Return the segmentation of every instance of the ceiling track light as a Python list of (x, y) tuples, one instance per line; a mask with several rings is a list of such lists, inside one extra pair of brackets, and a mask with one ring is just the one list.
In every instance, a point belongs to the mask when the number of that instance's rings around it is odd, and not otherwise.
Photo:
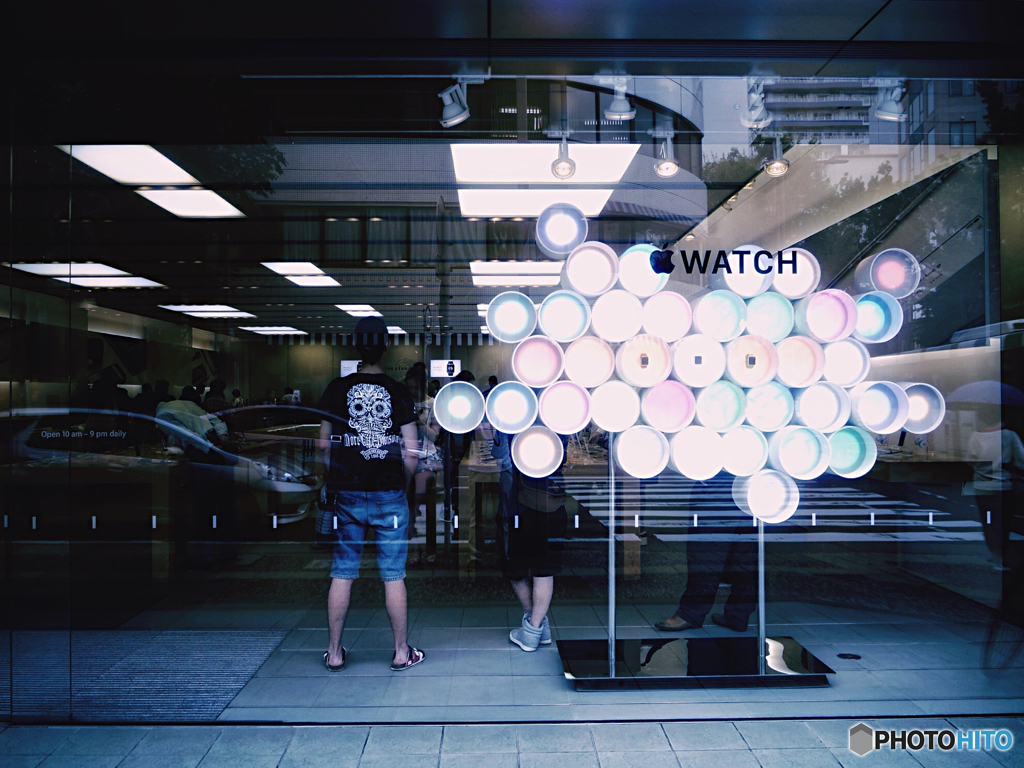
[(783, 157), (783, 155), (780, 137), (776, 137), (774, 141), (774, 146), (773, 157), (765, 162), (764, 169), (766, 174), (773, 177), (779, 177), (785, 175), (789, 169), (789, 161)]
[(636, 110), (630, 103), (626, 95), (627, 87), (626, 78), (614, 78), (612, 84), (614, 88), (614, 96), (612, 101), (609, 106), (605, 109), (604, 114), (605, 118), (612, 121), (626, 121), (634, 119), (636, 115)]
[(764, 105), (763, 84), (759, 82), (754, 82), (749, 89), (747, 95), (747, 106), (740, 116), (740, 121), (743, 126), (752, 129), (762, 129), (770, 125), (773, 119), (771, 114)]
[(676, 132), (669, 129), (649, 129), (647, 133), (657, 140), (662, 139), (661, 143), (658, 147), (654, 167), (656, 174), (663, 178), (671, 178), (677, 174), (680, 167), (675, 155), (672, 140)]
[(626, 95), (626, 82), (621, 85), (615, 85), (615, 96), (608, 105), (608, 109), (604, 111), (604, 117), (608, 120), (616, 120), (621, 122), (627, 120), (633, 120), (637, 115), (636, 108), (630, 102)]
[(490, 76), (489, 70), (486, 76), (456, 77), (456, 83), (448, 87), (437, 95), (443, 102), (442, 116), (439, 122), (443, 128), (450, 128), (460, 124), (468, 119), (470, 115), (467, 98), (467, 85), (472, 84), (476, 85), (483, 84)]
[(897, 86), (892, 88), (887, 88), (881, 89), (879, 101), (875, 111), (875, 115), (878, 119), (893, 122), (901, 122), (906, 120), (906, 114), (903, 106), (901, 100), (906, 90), (901, 86)]
[(576, 163), (568, 156), (568, 131), (564, 132), (557, 132), (562, 134), (558, 152), (558, 157), (551, 163), (551, 171), (553, 176), (558, 179), (563, 180), (571, 178), (576, 173)]

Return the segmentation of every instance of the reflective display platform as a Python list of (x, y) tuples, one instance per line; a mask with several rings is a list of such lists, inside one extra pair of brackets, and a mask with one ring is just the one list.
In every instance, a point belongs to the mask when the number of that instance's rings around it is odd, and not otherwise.
[(615, 641), (615, 674), (610, 676), (608, 640), (559, 640), (557, 644), (566, 678), (572, 681), (576, 690), (594, 690), (637, 686), (651, 688), (795, 687), (820, 687), (829, 685), (827, 675), (835, 673), (791, 637), (766, 637), (767, 651), (762, 675), (757, 637), (715, 638), (683, 638), (622, 639)]

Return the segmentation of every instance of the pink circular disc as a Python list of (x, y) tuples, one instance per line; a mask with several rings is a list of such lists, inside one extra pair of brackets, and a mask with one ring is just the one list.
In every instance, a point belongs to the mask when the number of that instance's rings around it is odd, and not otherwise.
[(512, 369), (517, 379), (532, 388), (542, 388), (556, 381), (561, 375), (564, 363), (564, 357), (560, 346), (548, 337), (540, 336), (532, 336), (519, 343), (512, 355)]
[(690, 389), (684, 385), (674, 380), (667, 380), (647, 390), (642, 397), (641, 408), (643, 419), (649, 426), (666, 433), (675, 433), (692, 423), (696, 411), (695, 399)]

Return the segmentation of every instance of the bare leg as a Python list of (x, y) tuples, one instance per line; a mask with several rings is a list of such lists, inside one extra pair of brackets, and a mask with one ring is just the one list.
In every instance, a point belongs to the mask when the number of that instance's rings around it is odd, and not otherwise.
[(407, 642), (407, 592), (404, 579), (384, 581), (386, 607), (388, 612), (394, 636), (395, 650), (395, 663), (404, 664), (409, 658), (410, 649)]
[(328, 599), (328, 615), (329, 631), (328, 662), (332, 665), (342, 664), (342, 659), (340, 647), (343, 628), (349, 605), (353, 581), (346, 579), (332, 579)]
[(533, 602), (530, 578), (524, 580), (511, 582), (512, 587), (522, 606), (525, 613), (530, 613), (533, 608)]
[(531, 625), (536, 628), (541, 627), (544, 618), (552, 602), (554, 577), (549, 576), (547, 577), (534, 577), (532, 594), (533, 604), (530, 620)]

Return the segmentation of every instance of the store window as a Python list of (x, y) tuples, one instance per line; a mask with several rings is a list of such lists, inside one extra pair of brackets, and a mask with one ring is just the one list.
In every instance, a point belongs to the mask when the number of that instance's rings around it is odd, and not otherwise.
[[(73, 97), (75, 116), (22, 110), (10, 155), (12, 250), (3, 270), (3, 573), (10, 697), (1, 713), (36, 721), (480, 722), (570, 720), (641, 702), (636, 717), (671, 718), (688, 699), (671, 687), (684, 678), (734, 716), (779, 706), (810, 717), (836, 701), (864, 716), (946, 709), (953, 691), (983, 689), (994, 709), (1019, 696), (1012, 595), (1022, 523), (1015, 489), (1024, 406), (1015, 247), (1020, 205), (1010, 184), (1021, 164), (1011, 146), (975, 146), (994, 131), (971, 81), (950, 81), (976, 120), (948, 120), (934, 79), (639, 77), (610, 81), (531, 72), (459, 78), (153, 77), (137, 115), (107, 112), (135, 82), (83, 71), (33, 99)], [(181, 122), (159, 123), (171, 96), (182, 100)], [(213, 136), (187, 118), (197, 113), (218, 124)]]

